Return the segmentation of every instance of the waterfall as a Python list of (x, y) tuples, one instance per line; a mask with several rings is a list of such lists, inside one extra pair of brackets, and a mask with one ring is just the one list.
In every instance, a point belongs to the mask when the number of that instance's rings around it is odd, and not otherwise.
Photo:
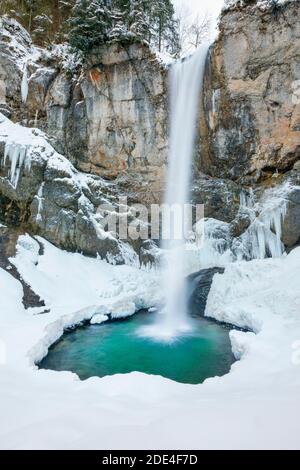
[[(164, 205), (171, 214), (169, 236), (163, 243), (163, 247), (168, 255), (168, 262), (164, 274), (163, 284), (166, 297), (166, 305), (160, 322), (160, 336), (173, 336), (188, 327), (187, 314), (187, 299), (185, 293), (185, 245), (184, 228), (186, 220), (184, 209), (189, 200), (189, 188), (196, 133), (198, 113), (200, 106), (201, 93), (208, 46), (206, 45), (200, 48), (190, 57), (173, 65), (170, 71), (171, 106), (170, 127), (170, 149), (167, 176), (167, 186)], [(176, 213), (176, 217), (171, 216)], [(181, 235), (177, 236), (180, 231)]]

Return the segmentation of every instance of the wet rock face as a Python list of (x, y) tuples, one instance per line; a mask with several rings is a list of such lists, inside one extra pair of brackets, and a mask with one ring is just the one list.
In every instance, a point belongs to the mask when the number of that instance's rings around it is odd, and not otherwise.
[(57, 70), (55, 68), (47, 67), (39, 67), (30, 77), (28, 83), (28, 96), (26, 104), (26, 108), (33, 113), (39, 111), (45, 114), (45, 101), (48, 89), (55, 78), (57, 74)]
[[(56, 153), (44, 137), (43, 133), (16, 125), (0, 114), (0, 220), (5, 223), (20, 227), (33, 233), (41, 235), (57, 246), (72, 251), (79, 251), (87, 255), (96, 256), (118, 263), (124, 263), (130, 257), (134, 260), (138, 260), (140, 246), (131, 246), (119, 239), (116, 233), (101, 223), (104, 215), (98, 212), (98, 206), (105, 201), (105, 215), (115, 214), (118, 210), (118, 197), (120, 192), (114, 183), (108, 183), (96, 175), (88, 175), (78, 172), (66, 158)], [(16, 138), (12, 146), (6, 139)], [(15, 165), (18, 177), (16, 179), (12, 169)], [(26, 144), (26, 153), (20, 153)]]
[(300, 157), (300, 11), (298, 2), (290, 2), (280, 8), (276, 15), (270, 10), (261, 10), (252, 5), (241, 8), (233, 8), (223, 14), (220, 26), (220, 36), (212, 48), (208, 60), (205, 82), (204, 109), (205, 113), (201, 125), (203, 170), (213, 176), (230, 178), (235, 180), (239, 179), (245, 182), (256, 182), (276, 171), (283, 172), (289, 170)]
[(292, 249), (300, 244), (300, 173), (298, 170), (294, 170), (285, 176), (290, 181), (294, 188), (289, 193), (287, 197), (288, 201), (287, 209), (287, 213), (285, 217), (283, 222), (282, 233), (282, 240), (284, 244), (288, 250)]
[(204, 216), (208, 218), (214, 218), (226, 222), (232, 221), (237, 215), (239, 208), (240, 194), (241, 190), (240, 186), (231, 180), (212, 178), (204, 175), (200, 175), (195, 179), (191, 189), (191, 198), (193, 204), (204, 204)]
[[(167, 71), (160, 65), (155, 57), (146, 46), (135, 44), (127, 47), (117, 44), (108, 47), (95, 49), (91, 53), (77, 83), (62, 75), (58, 76), (49, 90), (47, 100), (48, 130), (51, 135), (56, 136), (57, 144), (61, 146), (59, 150), (65, 153), (80, 170), (112, 179), (126, 175), (138, 175), (142, 177), (131, 180), (132, 190), (140, 193), (140, 200), (148, 198), (151, 203), (159, 200), (163, 177), (163, 171), (167, 156)], [(148, 192), (142, 190), (143, 185), (147, 185)]]

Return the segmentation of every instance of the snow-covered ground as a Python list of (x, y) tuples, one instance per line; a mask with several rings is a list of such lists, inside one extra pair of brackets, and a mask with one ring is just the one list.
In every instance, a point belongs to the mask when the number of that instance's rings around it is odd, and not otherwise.
[(49, 345), (62, 334), (63, 327), (91, 317), (96, 313), (131, 313), (135, 309), (160, 303), (160, 295), (157, 274), (126, 266), (112, 266), (100, 260), (86, 258), (79, 254), (66, 253), (39, 239), (45, 248), (44, 255), (38, 255), (38, 243), (27, 235), (19, 239), (17, 256), (13, 261), (23, 277), (44, 300), (51, 312), (39, 315), (37, 310), (25, 311), (22, 305), (22, 286), (9, 274), (0, 268), (0, 447), (4, 449), (139, 449), (176, 449), (300, 448), (300, 288), (300, 248), (279, 259), (235, 263), (228, 266), (224, 275), (215, 277), (207, 306), (207, 315), (253, 328), (256, 333), (231, 332), (234, 353), (241, 360), (233, 365), (231, 373), (221, 378), (213, 378), (198, 386), (176, 383), (164, 378), (135, 373), (80, 381), (73, 373), (38, 370), (32, 363), (45, 354)]

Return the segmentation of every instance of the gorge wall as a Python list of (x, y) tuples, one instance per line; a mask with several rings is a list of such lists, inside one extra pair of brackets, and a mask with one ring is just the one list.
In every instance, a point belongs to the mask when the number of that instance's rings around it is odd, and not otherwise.
[[(45, 138), (54, 150), (66, 156), (74, 166), (74, 172), (93, 175), (98, 193), (93, 199), (93, 190), (85, 193), (92, 204), (91, 214), (96, 212), (98, 202), (107, 199), (107, 182), (113, 201), (119, 194), (127, 196), (130, 202), (154, 203), (161, 202), (168, 148), (168, 67), (144, 44), (121, 45), (117, 43), (92, 50), (83, 64), (76, 63), (65, 46), (57, 46), (50, 51), (35, 47), (26, 31), (13, 20), (3, 18), (1, 22), (0, 53), (0, 111), (15, 122), (36, 127), (46, 132)], [(300, 240), (300, 158), (300, 14), (299, 2), (287, 1), (277, 12), (251, 4), (243, 6), (238, 4), (223, 11), (220, 22), (220, 35), (210, 49), (206, 69), (199, 133), (199, 150), (195, 154), (195, 176), (192, 186), (192, 202), (205, 204), (205, 215), (229, 223), (232, 235), (238, 238), (250, 223), (239, 210), (241, 189), (247, 191), (252, 187), (259, 197), (267, 187), (280, 185), (289, 180), (296, 187), (286, 195), (288, 210), (283, 229), (283, 240), (288, 248), (295, 246)], [(44, 221), (36, 221), (36, 203), (32, 199), (26, 202), (9, 188), (8, 175), (9, 167), (0, 167), (0, 212), (9, 213), (10, 220), (29, 220), (34, 230), (60, 246), (93, 254), (100, 251), (96, 232), (86, 206), (83, 210), (81, 194), (65, 182), (63, 174), (56, 174), (53, 182), (39, 174), (39, 185), (43, 184), (52, 203), (44, 204), (44, 210), (51, 207), (51, 226)], [(21, 84), (25, 66), (28, 72), (28, 96), (25, 105), (21, 99)], [(92, 250), (84, 241), (84, 226), (89, 226)], [(15, 219), (7, 209), (12, 199), (16, 215)], [(55, 227), (55, 219), (60, 220), (59, 228)], [(71, 242), (67, 233), (74, 233)]]
[[(3, 89), (0, 99), (1, 109), (15, 121), (20, 121), (28, 125), (36, 125), (47, 133), (55, 149), (69, 158), (79, 170), (101, 176), (109, 180), (120, 178), (120, 185), (125, 187), (134, 199), (147, 203), (160, 202), (163, 184), (165, 164), (167, 160), (168, 104), (168, 77), (167, 68), (147, 46), (142, 44), (124, 45), (117, 43), (95, 49), (91, 51), (84, 64), (71, 63), (70, 52), (63, 46), (56, 46), (51, 52), (34, 46), (27, 32), (14, 20), (3, 18), (1, 25), (0, 50), (0, 79)], [(28, 95), (25, 106), (21, 101), (21, 85), (24, 66), (28, 70)]]
[(204, 115), (201, 128), (202, 138), (201, 165), (205, 172), (217, 177), (225, 177), (248, 184), (254, 184), (263, 180), (274, 174), (289, 171), (300, 158), (300, 6), (298, 1), (291, 1), (279, 6), (276, 10), (252, 4), (241, 7), (238, 3), (223, 13), (220, 23), (220, 35), (210, 51), (205, 84)]
[(167, 157), (167, 70), (157, 59), (147, 46), (136, 44), (130, 45), (112, 44), (111, 46), (94, 49), (89, 55), (75, 84), (73, 79), (68, 79), (64, 73), (60, 73), (53, 82), (46, 97), (49, 135), (58, 136), (57, 143), (60, 151), (68, 156), (80, 170), (99, 175), (111, 180), (120, 177), (122, 184), (127, 184), (131, 190), (138, 193), (137, 199), (146, 202), (159, 202), (165, 165)]

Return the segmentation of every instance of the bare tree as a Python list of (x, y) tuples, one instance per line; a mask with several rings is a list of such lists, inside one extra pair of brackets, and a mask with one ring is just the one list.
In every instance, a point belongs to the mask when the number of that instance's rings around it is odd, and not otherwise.
[(204, 17), (197, 16), (190, 26), (189, 31), (189, 42), (192, 47), (193, 48), (197, 49), (200, 45), (202, 43), (209, 38), (211, 27), (211, 17), (206, 13)]
[(184, 56), (192, 52), (202, 43), (209, 38), (211, 29), (211, 17), (206, 13), (204, 16), (198, 15), (195, 18), (192, 11), (187, 7), (183, 5), (178, 9), (177, 14), (178, 30), (179, 36), (180, 52), (179, 56)]

